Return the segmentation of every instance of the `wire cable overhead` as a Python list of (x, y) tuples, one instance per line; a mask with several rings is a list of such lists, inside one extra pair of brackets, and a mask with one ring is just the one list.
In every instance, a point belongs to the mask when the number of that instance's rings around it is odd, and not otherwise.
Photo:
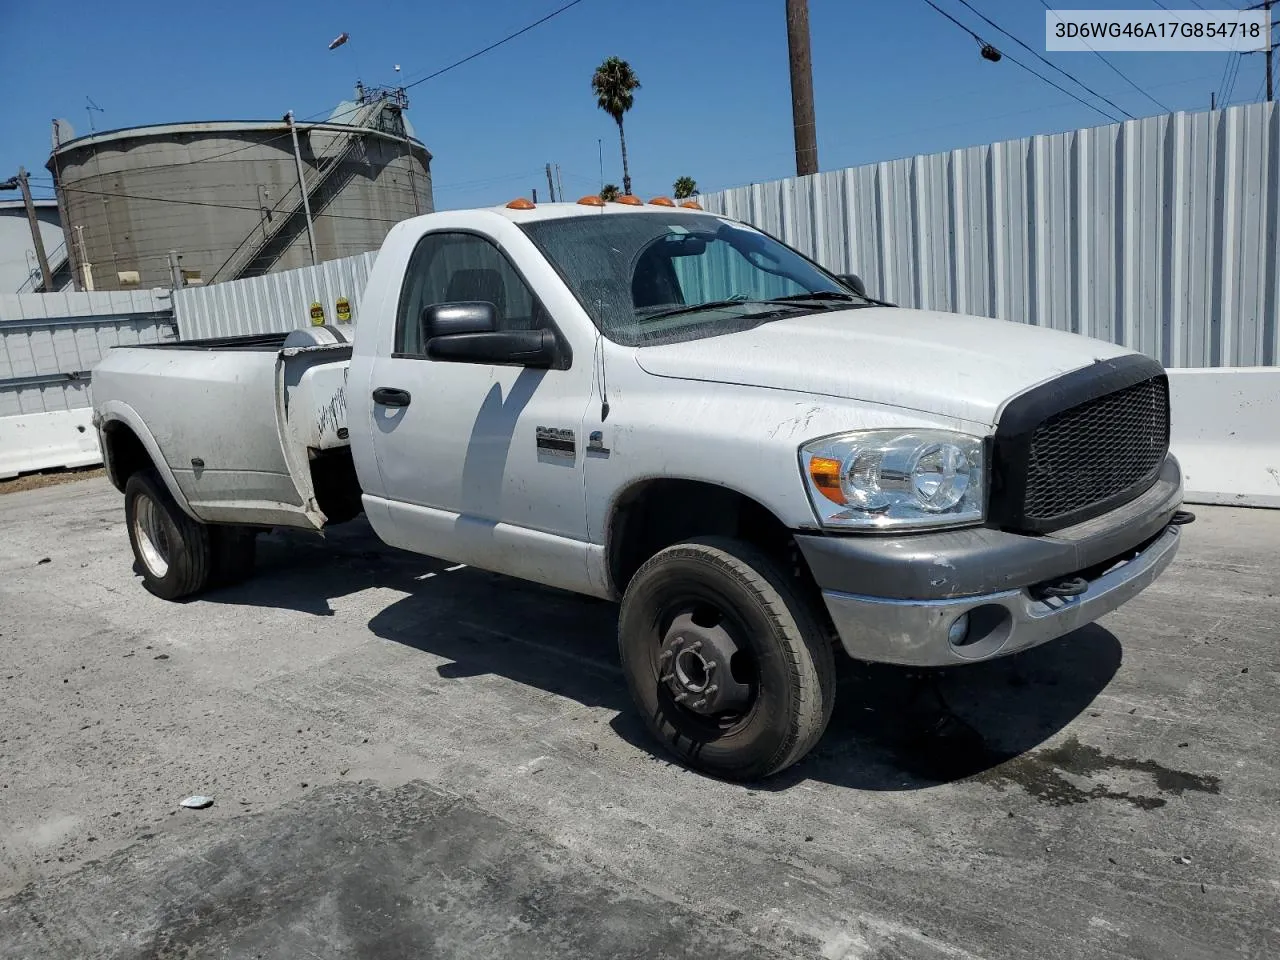
[(991, 27), (1007, 37), (1031, 53), (1043, 63), (1115, 110), (1130, 119), (1137, 119), (1133, 115), (1103, 95), (1098, 93), (1071, 74), (1056, 65), (1045, 57), (1037, 50), (989, 18), (976, 8), (967, 0), (957, 0)]
[[(1003, 56), (1027, 72), (1063, 93), (1084, 106), (1102, 116), (1110, 122), (1120, 122), (1119, 118), (1108, 113), (1096, 105), (1085, 100), (1078, 95), (1036, 71), (1006, 52)], [(968, 34), (983, 48), (987, 48), (991, 45), (972, 29), (930, 0), (923, 0), (927, 5)]]
[[(1128, 84), (1166, 113), (1171, 113), (1172, 109), (1157, 99), (1134, 81), (1117, 67), (1107, 58), (1097, 50), (1089, 47), (1090, 51), (1111, 70), (1121, 77)], [(1046, 0), (1039, 0), (1045, 9), (1052, 12), (1054, 10)]]

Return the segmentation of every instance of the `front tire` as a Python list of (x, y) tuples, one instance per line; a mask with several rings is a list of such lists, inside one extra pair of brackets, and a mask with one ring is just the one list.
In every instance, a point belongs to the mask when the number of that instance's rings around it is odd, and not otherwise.
[(706, 537), (668, 547), (649, 559), (629, 582), (621, 607), (619, 647), (629, 690), (653, 736), (683, 761), (710, 774), (736, 780), (754, 780), (777, 773), (800, 759), (818, 742), (831, 716), (835, 693), (835, 668), (832, 648), (812, 611), (768, 554), (748, 544), (727, 538)]
[(131, 474), (125, 489), (125, 514), (130, 541), (146, 590), (163, 599), (176, 600), (201, 591), (208, 583), (213, 559), (208, 527), (190, 517), (178, 506), (157, 474), (152, 469)]

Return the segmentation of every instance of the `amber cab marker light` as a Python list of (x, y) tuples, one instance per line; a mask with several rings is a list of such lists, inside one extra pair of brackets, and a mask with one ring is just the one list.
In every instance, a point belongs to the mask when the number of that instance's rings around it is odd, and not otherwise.
[(596, 195), (588, 195), (580, 198), (576, 203), (580, 205), (594, 206), (601, 207), (605, 205), (605, 201), (600, 197)]
[(535, 205), (531, 200), (521, 197), (512, 200), (506, 204), (506, 208), (518, 210), (528, 210), (535, 209)]
[(704, 209), (695, 200), (687, 200), (680, 203), (680, 207), (689, 209), (700, 210)]
[(841, 461), (833, 458), (821, 457), (813, 457), (809, 463), (809, 473), (815, 487), (828, 499), (835, 503), (844, 505), (847, 501), (842, 491), (840, 481)]
[(661, 196), (650, 199), (649, 204), (654, 205), (668, 207), (674, 207), (675, 203), (669, 198)]
[(637, 196), (629, 194), (625, 194), (618, 197), (616, 201), (618, 203), (628, 205), (642, 205), (643, 201)]

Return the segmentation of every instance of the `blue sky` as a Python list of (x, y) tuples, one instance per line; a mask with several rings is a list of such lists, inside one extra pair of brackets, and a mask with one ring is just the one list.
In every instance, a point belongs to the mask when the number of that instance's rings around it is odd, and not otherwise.
[[(431, 151), (438, 208), (495, 203), (538, 187), (545, 197), (544, 162), (560, 163), (566, 192), (576, 197), (598, 187), (597, 140), (602, 140), (606, 181), (622, 181), (616, 127), (594, 104), (588, 84), (593, 68), (609, 54), (629, 60), (644, 84), (625, 123), (636, 193), (668, 193), (676, 176), (691, 175), (705, 191), (793, 174), (784, 0), (583, 0), (573, 8), (487, 55), (411, 90), (410, 119)], [(93, 117), (98, 129), (192, 120), (277, 118), (291, 108), (301, 117), (320, 113), (349, 95), (357, 75), (369, 83), (408, 81), (471, 53), (559, 7), (565, 0), (309, 2), (177, 4), (155, 0), (61, 0), (57, 3), (10, 3), (0, 33), (0, 78), (6, 92), (0, 170), (5, 176), (20, 164), (44, 178), (52, 117), (68, 118), (78, 134), (87, 132), (86, 95), (106, 111)], [(1106, 122), (1102, 117), (1005, 60), (997, 65), (981, 59), (975, 42), (920, 0), (810, 0), (820, 165), (827, 169)], [(1112, 63), (1173, 110), (1207, 110), (1211, 90), (1220, 89), (1228, 57), (1222, 54), (1110, 54)], [(1090, 53), (1058, 53), (1045, 56), (1136, 116), (1163, 112)], [(1038, 0), (969, 0), (974, 7), (1043, 53), (1045, 9)], [(934, 0), (993, 43), (1066, 86), (1066, 81), (964, 8), (960, 0)], [(1244, 56), (1231, 102), (1252, 101), (1262, 88), (1262, 57)], [(1126, 6), (1160, 13), (1153, 1), (1062, 0), (1060, 7)], [(349, 44), (330, 53), (327, 42), (347, 30)], [(1199, 0), (1204, 7), (1226, 8), (1226, 0)], [(1164, 0), (1168, 7), (1190, 6), (1189, 0)]]

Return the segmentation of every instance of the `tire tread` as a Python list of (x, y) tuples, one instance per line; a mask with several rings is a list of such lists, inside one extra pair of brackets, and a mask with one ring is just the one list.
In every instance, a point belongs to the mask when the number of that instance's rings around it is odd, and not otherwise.
[(746, 775), (769, 776), (790, 766), (811, 750), (822, 736), (833, 710), (836, 686), (836, 669), (833, 649), (818, 618), (780, 571), (776, 562), (763, 550), (742, 541), (727, 537), (707, 536), (690, 539), (660, 551), (642, 565), (633, 580), (639, 580), (655, 567), (678, 558), (716, 567), (742, 584), (765, 609), (770, 620), (786, 640), (780, 646), (785, 658), (793, 700), (798, 706), (792, 733), (761, 771), (742, 771)]

